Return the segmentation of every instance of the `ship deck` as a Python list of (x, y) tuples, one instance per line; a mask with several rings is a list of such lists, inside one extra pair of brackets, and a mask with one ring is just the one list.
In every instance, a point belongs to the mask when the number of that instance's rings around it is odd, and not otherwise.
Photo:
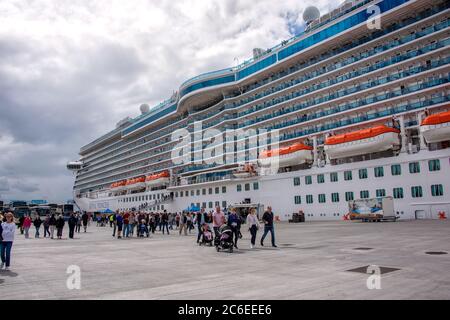
[[(240, 250), (233, 254), (217, 253), (213, 248), (197, 247), (195, 235), (184, 237), (174, 233), (169, 236), (157, 234), (149, 239), (114, 240), (111, 236), (111, 229), (91, 226), (88, 233), (77, 235), (75, 240), (26, 240), (18, 234), (13, 247), (12, 273), (0, 272), (0, 295), (13, 299), (212, 299), (220, 300), (245, 299), (450, 299), (450, 255), (427, 255), (429, 251), (442, 251), (450, 253), (450, 221), (426, 221), (383, 223), (326, 222), (299, 224), (280, 224), (275, 227), (279, 249), (260, 248), (250, 251), (248, 233), (244, 231), (244, 238), (240, 243)], [(381, 290), (368, 290), (366, 284), (369, 274), (347, 271), (370, 265), (375, 265), (400, 270), (382, 269), (389, 272), (381, 276)], [(68, 265), (78, 265), (81, 269), (81, 290), (68, 290), (66, 286), (68, 276), (66, 272)]]

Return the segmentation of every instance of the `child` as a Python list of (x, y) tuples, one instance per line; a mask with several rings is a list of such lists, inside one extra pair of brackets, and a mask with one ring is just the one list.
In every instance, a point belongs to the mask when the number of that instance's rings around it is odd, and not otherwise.
[(144, 220), (141, 220), (141, 224), (139, 226), (139, 237), (144, 237), (144, 233), (145, 233), (148, 239), (149, 235), (149, 230), (146, 223), (146, 220), (142, 219)]

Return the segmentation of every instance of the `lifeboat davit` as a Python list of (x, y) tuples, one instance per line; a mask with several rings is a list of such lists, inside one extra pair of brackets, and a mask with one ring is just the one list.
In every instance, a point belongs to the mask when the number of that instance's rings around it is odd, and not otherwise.
[(247, 178), (253, 176), (257, 174), (255, 169), (253, 165), (251, 164), (247, 164), (243, 166), (242, 166), (234, 171), (233, 172), (233, 176), (237, 178)]
[(421, 127), (421, 131), (427, 143), (435, 143), (450, 140), (450, 111), (446, 111), (441, 113), (435, 114), (428, 117), (422, 122)]
[(147, 178), (143, 177), (138, 177), (136, 178), (128, 179), (126, 182), (125, 188), (131, 190), (144, 188), (146, 187), (145, 180)]
[(111, 190), (114, 191), (121, 191), (125, 190), (126, 184), (127, 181), (125, 179), (124, 181), (116, 182), (111, 185)]
[(152, 175), (146, 177), (145, 182), (147, 186), (157, 186), (169, 184), (170, 180), (170, 173), (166, 171), (158, 174)]
[(325, 146), (324, 148), (330, 159), (337, 159), (378, 152), (394, 149), (401, 145), (400, 138), (400, 130), (386, 126), (381, 125), (371, 128), (357, 131), (335, 136), (332, 136), (326, 139)]
[(313, 148), (302, 143), (297, 143), (288, 147), (266, 151), (263, 151), (260, 155), (258, 162), (261, 167), (268, 167), (276, 163), (274, 162), (278, 161), (279, 167), (287, 167), (299, 165), (312, 161), (313, 157), (312, 152)]

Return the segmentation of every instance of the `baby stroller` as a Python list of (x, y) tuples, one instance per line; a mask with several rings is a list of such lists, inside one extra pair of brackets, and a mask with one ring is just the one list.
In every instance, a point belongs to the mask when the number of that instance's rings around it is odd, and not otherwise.
[(204, 224), (202, 227), (202, 235), (201, 240), (199, 244), (200, 246), (205, 245), (213, 246), (213, 237), (212, 233), (207, 224)]
[(145, 233), (147, 238), (149, 237), (149, 230), (146, 224), (145, 220), (142, 220), (141, 224), (139, 225), (137, 235), (138, 233), (138, 237), (143, 238), (144, 236)]
[(215, 240), (215, 244), (217, 252), (219, 252), (222, 250), (228, 250), (230, 254), (231, 253), (233, 252), (233, 245), (234, 247), (233, 239), (233, 235), (232, 231), (230, 227), (226, 225), (223, 225), (219, 230), (219, 235)]

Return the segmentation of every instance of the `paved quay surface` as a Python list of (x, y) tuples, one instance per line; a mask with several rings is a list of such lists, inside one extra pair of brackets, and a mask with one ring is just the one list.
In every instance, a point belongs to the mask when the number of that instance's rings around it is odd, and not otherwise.
[[(244, 239), (240, 241), (240, 250), (232, 254), (216, 252), (214, 248), (199, 247), (195, 244), (196, 236), (180, 236), (175, 232), (168, 236), (156, 234), (150, 238), (118, 240), (112, 238), (110, 228), (89, 227), (87, 234), (77, 234), (75, 240), (25, 239), (18, 233), (13, 248), (12, 272), (0, 271), (0, 299), (207, 299), (221, 300), (246, 299), (256, 300), (267, 299), (450, 299), (450, 221), (412, 221), (392, 223), (372, 223), (332, 222), (299, 224), (295, 225), (277, 224), (276, 229), (278, 249), (266, 247), (249, 250), (249, 233), (244, 231)], [(346, 271), (370, 265), (401, 269), (381, 276), (381, 290), (369, 290), (366, 284), (369, 274)], [(68, 290), (66, 283), (69, 276), (66, 272), (69, 265), (78, 265), (81, 270), (81, 290)], [(428, 251), (445, 251), (448, 255), (427, 255)], [(267, 238), (266, 246), (270, 244)]]

